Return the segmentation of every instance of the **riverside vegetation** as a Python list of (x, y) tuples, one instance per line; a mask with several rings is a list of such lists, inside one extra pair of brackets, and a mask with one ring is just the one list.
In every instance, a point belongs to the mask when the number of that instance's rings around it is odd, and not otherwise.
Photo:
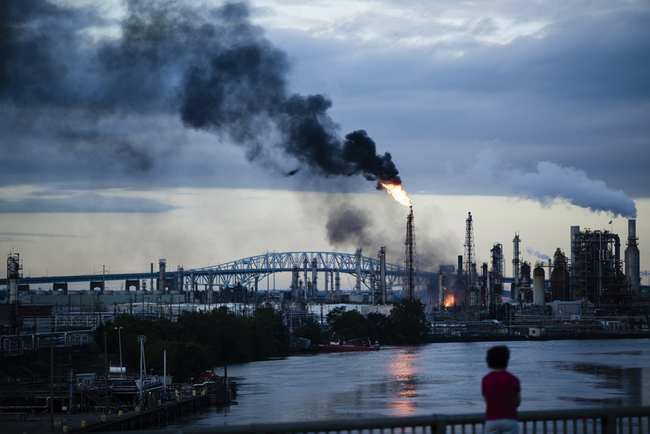
[[(98, 327), (95, 334), (95, 342), (103, 347), (105, 331), (108, 350), (114, 354), (120, 353), (118, 330), (121, 326), (122, 355), (124, 366), (139, 367), (140, 347), (137, 338), (141, 335), (146, 336), (145, 355), (147, 369), (161, 374), (163, 370), (163, 352), (167, 350), (167, 372), (178, 381), (186, 381), (192, 378), (198, 378), (199, 372), (212, 367), (267, 359), (287, 355), (290, 349), (289, 340), (290, 333), (283, 321), (283, 317), (271, 308), (258, 308), (252, 317), (237, 316), (224, 306), (208, 312), (182, 312), (174, 322), (166, 318), (150, 320), (127, 314), (118, 315), (114, 321)], [(404, 300), (393, 305), (390, 316), (371, 312), (366, 318), (357, 311), (346, 311), (344, 307), (334, 308), (327, 316), (327, 326), (323, 327), (315, 320), (311, 318), (294, 331), (294, 335), (311, 340), (313, 346), (334, 339), (348, 340), (368, 336), (370, 340), (389, 345), (423, 343), (430, 331), (424, 313), (424, 307), (420, 301)]]

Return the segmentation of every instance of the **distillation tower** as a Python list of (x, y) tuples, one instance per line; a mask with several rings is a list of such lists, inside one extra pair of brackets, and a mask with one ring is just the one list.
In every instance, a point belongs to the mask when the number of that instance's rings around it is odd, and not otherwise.
[(22, 266), (20, 263), (20, 258), (18, 253), (12, 253), (8, 254), (7, 265), (7, 304), (17, 303), (18, 299), (18, 289), (19, 281), (22, 277)]
[(511, 299), (514, 303), (519, 301), (519, 289), (521, 285), (520, 278), (520, 241), (519, 234), (515, 232), (515, 236), (513, 240), (513, 282), (511, 286)]
[(608, 231), (592, 230), (587, 229), (580, 231), (578, 226), (571, 226), (572, 244), (571, 254), (572, 260), (570, 288), (571, 295), (576, 299), (580, 299), (597, 304), (624, 304), (631, 301), (628, 283), (622, 269), (622, 262), (620, 258), (620, 241), (619, 236)]
[(464, 281), (467, 293), (466, 294), (468, 304), (473, 306), (478, 304), (478, 295), (476, 287), (476, 268), (475, 249), (473, 233), (473, 222), (471, 212), (468, 212), (468, 217), (466, 221), (466, 237), (464, 245), (465, 250), (464, 267)]
[(505, 263), (502, 244), (496, 242), (491, 250), (491, 257), (492, 261), (491, 268), (491, 278), (488, 304), (496, 304), (500, 303), (503, 290), (503, 282)]
[(415, 241), (413, 209), (411, 205), (407, 220), (405, 247), (405, 270), (404, 285), (408, 299), (413, 301), (415, 287), (417, 263), (416, 262), (416, 250)]

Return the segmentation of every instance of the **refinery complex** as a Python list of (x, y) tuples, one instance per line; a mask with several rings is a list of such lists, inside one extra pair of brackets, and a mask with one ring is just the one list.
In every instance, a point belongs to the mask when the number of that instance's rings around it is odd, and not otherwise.
[(642, 306), (647, 298), (647, 286), (642, 288), (640, 277), (640, 261), (635, 219), (628, 220), (628, 231), (624, 254), (621, 250), (621, 237), (617, 234), (607, 231), (583, 229), (578, 226), (570, 226), (571, 250), (568, 254), (558, 248), (551, 259), (533, 264), (521, 260), (519, 234), (514, 234), (513, 242), (512, 277), (505, 277), (504, 246), (496, 242), (490, 252), (491, 261), (483, 263), (479, 271), (475, 258), (472, 217), (470, 212), (466, 222), (466, 234), (464, 255), (458, 257), (457, 269), (442, 266), (439, 271), (439, 284), (437, 290), (438, 307), (453, 304), (458, 305), (487, 307), (500, 304), (505, 300), (504, 293), (509, 291), (508, 301), (515, 306), (544, 306), (550, 303), (572, 303), (579, 307), (575, 314), (586, 314), (589, 309), (608, 314), (627, 314)]
[[(180, 266), (174, 271), (169, 270), (165, 258), (141, 273), (38, 277), (23, 277), (20, 253), (9, 253), (7, 261), (7, 278), (0, 281), (0, 291), (6, 285), (1, 311), (2, 319), (2, 352), (7, 356), (46, 345), (50, 338), (60, 339), (62, 345), (87, 344), (96, 326), (122, 313), (173, 319), (183, 311), (205, 311), (225, 305), (238, 314), (251, 314), (258, 306), (272, 306), (282, 312), (290, 329), (310, 315), (322, 319), (323, 312), (336, 305), (346, 305), (363, 313), (374, 312), (389, 314), (391, 304), (404, 298), (420, 300), (425, 306), (434, 334), (448, 335), (451, 329), (444, 324), (450, 321), (460, 321), (467, 326), (453, 331), (455, 335), (485, 333), (484, 321), (499, 325), (498, 333), (508, 335), (530, 335), (530, 327), (547, 324), (532, 334), (550, 334), (549, 320), (571, 326), (558, 329), (587, 330), (602, 325), (609, 331), (612, 323), (622, 330), (646, 330), (650, 308), (649, 287), (641, 285), (636, 220), (630, 219), (626, 238), (611, 232), (570, 226), (571, 250), (565, 253), (558, 247), (551, 260), (533, 263), (521, 260), (519, 235), (515, 232), (513, 240), (512, 276), (506, 276), (504, 246), (496, 242), (490, 252), (491, 261), (477, 264), (471, 212), (467, 215), (464, 254), (458, 256), (457, 264), (439, 265), (437, 270), (418, 269), (413, 210), (407, 216), (404, 263), (400, 265), (387, 263), (385, 246), (373, 257), (366, 256), (360, 247), (353, 253), (319, 252), (271, 252), (210, 267), (187, 270)], [(291, 276), (288, 288), (276, 289), (275, 276), (284, 273)], [(346, 291), (340, 287), (343, 274), (351, 286)], [(111, 281), (119, 283), (120, 291), (106, 289)], [(471, 324), (482, 324), (479, 333)]]

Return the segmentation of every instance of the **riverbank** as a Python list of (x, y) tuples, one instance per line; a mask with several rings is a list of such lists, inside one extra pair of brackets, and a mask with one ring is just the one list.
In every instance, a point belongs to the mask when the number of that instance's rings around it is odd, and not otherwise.
[(429, 335), (426, 340), (426, 343), (449, 343), (507, 341), (543, 341), (566, 340), (607, 340), (630, 339), (645, 339), (650, 338), (650, 333), (637, 333), (583, 333), (571, 334), (534, 336), (522, 335), (508, 335), (504, 334), (488, 335), (464, 336), (449, 336)]
[(205, 410), (215, 403), (209, 394), (189, 398), (178, 402), (167, 403), (149, 410), (138, 412), (132, 411), (123, 413), (113, 412), (105, 415), (100, 412), (69, 414), (60, 414), (55, 413), (53, 418), (49, 413), (31, 414), (22, 413), (0, 414), (0, 422), (2, 426), (3, 434), (41, 434), (45, 432), (51, 432), (54, 426), (54, 432), (83, 433), (92, 433), (110, 431), (127, 431), (145, 429), (156, 429), (171, 423), (185, 419), (189, 416)]

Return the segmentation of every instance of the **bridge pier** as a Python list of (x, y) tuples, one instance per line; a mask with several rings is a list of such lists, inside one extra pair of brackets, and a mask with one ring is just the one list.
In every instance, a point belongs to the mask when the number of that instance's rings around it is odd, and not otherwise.
[(53, 289), (52, 287), (53, 292), (58, 292), (56, 291), (62, 290), (64, 295), (68, 295), (68, 286), (67, 282), (57, 282), (53, 283)]

